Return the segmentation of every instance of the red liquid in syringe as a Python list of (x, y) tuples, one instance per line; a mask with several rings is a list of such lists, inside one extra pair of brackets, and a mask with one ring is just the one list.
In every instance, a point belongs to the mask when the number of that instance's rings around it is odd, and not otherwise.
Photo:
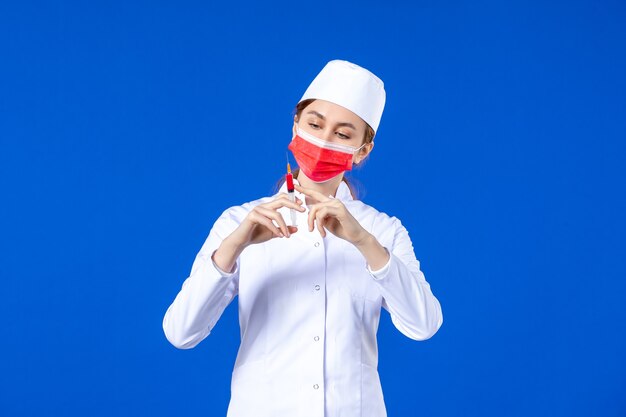
[(293, 192), (294, 190), (293, 177), (289, 163), (287, 165), (287, 171), (286, 178), (287, 188), (288, 192)]

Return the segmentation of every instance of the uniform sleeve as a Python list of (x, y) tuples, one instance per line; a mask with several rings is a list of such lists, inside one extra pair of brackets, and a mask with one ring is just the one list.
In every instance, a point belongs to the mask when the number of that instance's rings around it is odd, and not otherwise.
[(383, 307), (390, 312), (393, 323), (398, 330), (411, 339), (420, 340), (425, 340), (433, 336), (440, 327), (443, 321), (441, 307), (439, 301), (435, 298), (415, 256), (412, 244), (407, 231), (401, 224), (399, 220), (394, 218), (394, 227), (388, 228), (387, 231), (393, 231), (390, 244), (385, 245), (390, 254), (390, 259), (384, 267), (376, 271), (369, 271), (379, 288), (383, 298)]
[(238, 293), (239, 269), (238, 260), (233, 273), (226, 273), (218, 268), (211, 259), (212, 255), (224, 239), (238, 226), (239, 222), (234, 214), (235, 209), (229, 209), (223, 213), (215, 223), (207, 239), (198, 253), (192, 266), (190, 275), (184, 282), (180, 291), (166, 312), (163, 321), (163, 328), (167, 339), (171, 344), (180, 349), (189, 349), (194, 347), (208, 336), (225, 309)]

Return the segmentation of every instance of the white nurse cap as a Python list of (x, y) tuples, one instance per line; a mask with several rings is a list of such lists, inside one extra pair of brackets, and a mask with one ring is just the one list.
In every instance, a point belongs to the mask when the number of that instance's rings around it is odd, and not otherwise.
[(386, 95), (383, 82), (371, 72), (355, 64), (341, 60), (334, 60), (327, 63), (326, 65), (313, 81), (305, 92), (300, 102), (309, 99), (321, 99), (341, 106), (351, 111), (360, 117), (376, 132), (380, 123), (386, 99)]

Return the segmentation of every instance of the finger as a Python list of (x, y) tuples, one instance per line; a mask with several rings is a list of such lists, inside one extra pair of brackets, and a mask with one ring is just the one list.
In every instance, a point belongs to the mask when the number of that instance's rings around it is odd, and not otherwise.
[(305, 211), (305, 209), (302, 205), (302, 201), (298, 199), (293, 203), (286, 195), (281, 195), (271, 202), (260, 205), (259, 207), (266, 207), (274, 210), (283, 207), (285, 207), (297, 210), (301, 212)]
[(326, 223), (329, 216), (329, 208), (327, 207), (320, 207), (316, 212), (315, 217), (318, 229), (322, 237), (326, 237)]
[[(280, 193), (277, 199), (284, 199), (287, 201), (291, 201), (291, 197), (289, 194), (285, 193)], [(302, 200), (295, 196), (295, 193), (294, 195), (294, 199), (296, 203), (301, 204), (302, 204)]]
[(318, 232), (319, 232), (321, 237), (323, 238), (326, 236), (325, 223), (325, 217), (318, 212), (318, 213), (315, 217), (315, 221), (317, 226)]
[(276, 198), (272, 200), (267, 203), (261, 204), (261, 206), (269, 206), (271, 207), (276, 206), (277, 203), (283, 202), (290, 201), (289, 196), (285, 193), (280, 193)]
[(300, 185), (294, 184), (296, 189), (297, 190), (302, 193), (310, 197), (311, 197), (320, 202), (324, 202), (330, 200), (330, 198), (319, 192), (308, 188), (302, 187)]
[(307, 220), (308, 228), (309, 232), (313, 232), (314, 224), (315, 214), (319, 208), (318, 207), (318, 206), (313, 205), (315, 206), (311, 206), (309, 212)]
[(268, 218), (275, 221), (283, 234), (285, 236), (289, 237), (290, 233), (289, 232), (286, 224), (281, 214), (275, 211), (261, 206), (257, 206), (258, 211), (263, 215)]
[(325, 228), (326, 222), (328, 215), (328, 208), (320, 204), (318, 204), (313, 206), (310, 210), (308, 219), (309, 227), (309, 231), (312, 232), (315, 226), (316, 226), (321, 236), (324, 237), (326, 236), (326, 232)]
[(332, 199), (330, 199), (325, 202), (315, 204), (319, 209), (324, 208), (328, 209), (330, 214), (338, 214), (341, 210), (342, 207), (344, 207), (342, 203), (338, 200)]
[[(261, 225), (268, 229), (277, 237), (284, 237), (284, 231), (279, 228), (272, 220), (271, 216), (268, 216), (264, 209), (259, 206), (256, 206), (251, 213), (253, 222), (257, 224)], [(270, 215), (272, 212), (270, 209)]]
[[(294, 195), (294, 197), (295, 203), (301, 206), (303, 205), (303, 201)], [(288, 202), (289, 201), (291, 201), (289, 196), (287, 195)]]
[(324, 210), (325, 217), (331, 216), (340, 219), (342, 212), (342, 205), (336, 205), (333, 199), (322, 203), (317, 203), (310, 206), (310, 211), (314, 211), (316, 213), (321, 210)]
[(283, 233), (278, 229), (270, 219), (256, 212), (251, 212), (250, 217), (249, 216), (251, 222), (257, 225), (264, 226), (273, 236), (278, 237), (284, 237)]

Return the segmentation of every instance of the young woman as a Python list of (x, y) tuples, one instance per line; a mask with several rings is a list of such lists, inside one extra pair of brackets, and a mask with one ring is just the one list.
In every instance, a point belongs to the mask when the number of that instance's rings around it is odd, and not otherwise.
[[(296, 109), (292, 141), (289, 146), (299, 166), (296, 181), (295, 203), (288, 198), (284, 184), (279, 194), (227, 209), (216, 222), (194, 262), (190, 275), (164, 317), (163, 326), (167, 339), (179, 349), (193, 348), (208, 335), (228, 304), (238, 295), (241, 342), (233, 373), (228, 417), (305, 416), (330, 417), (385, 416), (386, 412), (377, 367), (378, 358), (376, 335), (382, 306), (388, 311), (396, 328), (408, 337), (417, 340), (429, 339), (442, 325), (441, 307), (421, 272), (408, 233), (397, 218), (391, 217), (353, 198), (342, 174), (370, 154), (385, 102), (385, 93), (382, 81), (364, 68), (345, 61), (330, 61), (308, 88)], [(296, 211), (296, 224), (291, 224), (291, 210)]]

